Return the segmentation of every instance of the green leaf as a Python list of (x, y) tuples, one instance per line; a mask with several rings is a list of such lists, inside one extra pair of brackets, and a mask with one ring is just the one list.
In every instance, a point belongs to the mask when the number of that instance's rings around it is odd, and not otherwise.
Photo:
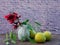
[(24, 22), (28, 22), (30, 20), (28, 19)]
[(8, 39), (8, 33), (6, 33), (6, 39)]
[(10, 32), (10, 39), (15, 40), (16, 40), (16, 34), (15, 34), (12, 32)]
[(41, 24), (37, 22), (34, 22), (38, 25), (41, 26)]
[(28, 39), (31, 43), (36, 43), (34, 39), (31, 39), (29, 36)]
[(6, 39), (4, 40), (6, 44), (7, 45), (9, 44), (9, 37), (8, 39), (9, 36), (7, 32), (6, 34)]
[(13, 38), (11, 38), (15, 41), (16, 41), (16, 37), (17, 39), (16, 34), (13, 34)]
[(24, 21), (21, 23), (26, 25), (29, 20), (28, 19)]
[(16, 42), (17, 41), (11, 40), (11, 41), (14, 45)]
[(10, 38), (12, 43), (16, 42), (17, 37), (15, 36), (17, 35), (12, 32), (10, 32)]
[(14, 38), (13, 37), (13, 33), (11, 31), (9, 35), (10, 39)]
[(3, 40), (6, 42), (7, 42), (10, 40), (8, 39)]
[(27, 29), (32, 30), (33, 30), (33, 27), (29, 24), (27, 24)]

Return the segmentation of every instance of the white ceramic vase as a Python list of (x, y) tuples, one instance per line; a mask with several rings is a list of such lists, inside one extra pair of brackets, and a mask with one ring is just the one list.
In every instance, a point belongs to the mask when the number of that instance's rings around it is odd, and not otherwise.
[(24, 26), (20, 26), (17, 28), (18, 32), (17, 35), (18, 33), (18, 40), (22, 40), (23, 37), (23, 40), (27, 40), (25, 39), (30, 36), (30, 33), (28, 29), (27, 31), (27, 25), (22, 25)]

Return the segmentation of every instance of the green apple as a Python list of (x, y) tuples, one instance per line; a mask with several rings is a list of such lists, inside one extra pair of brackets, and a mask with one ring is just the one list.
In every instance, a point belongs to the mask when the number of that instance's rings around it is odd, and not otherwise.
[(47, 41), (51, 40), (52, 35), (50, 31), (45, 31), (44, 34), (46, 38)]
[(38, 42), (45, 42), (46, 40), (46, 38), (44, 34), (40, 32), (38, 32), (35, 36), (35, 41)]

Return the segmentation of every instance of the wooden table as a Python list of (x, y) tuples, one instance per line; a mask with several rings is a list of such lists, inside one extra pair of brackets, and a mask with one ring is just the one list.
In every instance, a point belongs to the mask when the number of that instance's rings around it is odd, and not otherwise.
[[(29, 42), (23, 42), (17, 41), (17, 43), (13, 45), (60, 45), (60, 35), (58, 34), (59, 35), (55, 34), (52, 36), (52, 37), (51, 41), (43, 43), (39, 43), (33, 44)], [(0, 45), (5, 45), (4, 38), (5, 40), (5, 35), (3, 34), (4, 35), (0, 35)], [(9, 44), (12, 45), (14, 44)]]

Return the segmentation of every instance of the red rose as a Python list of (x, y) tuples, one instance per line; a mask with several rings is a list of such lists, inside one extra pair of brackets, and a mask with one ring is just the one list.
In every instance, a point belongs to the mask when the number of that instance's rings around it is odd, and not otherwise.
[(15, 30), (20, 24), (21, 26), (21, 21), (20, 23), (19, 18), (22, 16), (18, 16), (18, 14), (14, 12), (9, 14), (3, 17), (6, 19), (7, 19), (7, 20), (10, 24), (14, 24), (13, 27)]
[(13, 12), (12, 14), (9, 14), (5, 16), (5, 20), (6, 18), (11, 24), (14, 23), (14, 22), (17, 18), (17, 13)]

